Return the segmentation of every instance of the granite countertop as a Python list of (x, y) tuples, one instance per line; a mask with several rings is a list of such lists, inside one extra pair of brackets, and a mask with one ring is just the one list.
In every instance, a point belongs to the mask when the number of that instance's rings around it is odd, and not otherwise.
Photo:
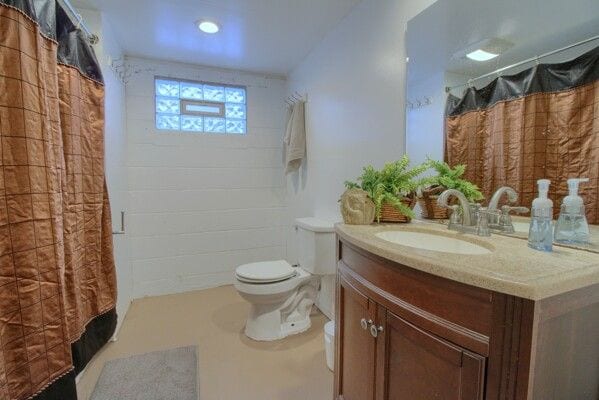
[[(388, 224), (356, 225), (336, 224), (335, 229), (340, 238), (371, 253), (412, 268), (463, 283), (490, 290), (533, 300), (539, 300), (599, 283), (599, 254), (591, 252), (556, 246), (551, 254), (529, 249), (525, 240), (494, 234), (490, 237), (482, 237), (449, 231), (446, 226), (418, 221), (407, 224)], [(395, 230), (422, 232), (457, 238), (477, 244), (492, 251), (490, 254), (476, 255), (467, 255), (425, 250), (404, 246), (381, 239), (375, 235), (380, 232)]]

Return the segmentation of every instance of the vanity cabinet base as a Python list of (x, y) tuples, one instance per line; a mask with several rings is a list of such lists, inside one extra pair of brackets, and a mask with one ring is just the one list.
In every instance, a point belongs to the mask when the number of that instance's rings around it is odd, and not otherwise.
[(537, 400), (566, 399), (599, 400), (599, 285), (536, 302), (464, 284), (419, 271), (372, 254), (349, 243), (338, 239), (338, 261), (336, 307), (336, 345), (334, 398), (341, 400), (418, 400), (429, 399), (452, 400)]

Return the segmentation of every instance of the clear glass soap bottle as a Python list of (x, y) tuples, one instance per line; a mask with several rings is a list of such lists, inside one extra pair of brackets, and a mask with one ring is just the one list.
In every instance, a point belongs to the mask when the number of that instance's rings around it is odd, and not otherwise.
[(568, 180), (569, 195), (564, 198), (559, 217), (555, 226), (554, 235), (555, 241), (560, 243), (581, 244), (585, 244), (589, 242), (589, 229), (585, 213), (585, 209), (583, 200), (578, 194), (579, 183), (588, 182), (588, 178), (573, 178)]
[(553, 235), (552, 219), (553, 217), (553, 202), (547, 197), (550, 181), (546, 179), (542, 179), (537, 181), (539, 193), (539, 197), (534, 200), (532, 204), (531, 216), (528, 240), (528, 246), (534, 249), (548, 252), (552, 251)]

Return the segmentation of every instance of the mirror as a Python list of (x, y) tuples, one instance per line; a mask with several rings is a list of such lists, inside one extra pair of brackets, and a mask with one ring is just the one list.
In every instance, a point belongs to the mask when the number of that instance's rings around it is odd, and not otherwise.
[[(438, 0), (433, 4), (408, 22), (407, 31), (408, 76), (407, 81), (407, 120), (406, 149), (413, 163), (421, 163), (428, 156), (440, 160), (445, 159), (445, 115), (448, 96), (462, 97), (470, 87), (477, 89), (486, 87), (499, 77), (507, 77), (530, 69), (539, 64), (554, 64), (571, 60), (599, 47), (599, 2), (595, 0), (575, 0), (565, 3), (561, 0), (506, 0), (499, 2), (491, 0)], [(591, 226), (591, 244), (572, 246), (599, 252), (599, 226)], [(526, 238), (528, 231), (522, 232), (529, 219), (514, 217), (518, 224), (517, 232), (513, 236)], [(529, 207), (535, 189), (527, 189), (521, 197), (523, 206)], [(554, 209), (559, 210), (564, 191), (564, 187), (559, 187), (559, 203), (554, 198)], [(596, 182), (598, 176), (588, 176)], [(509, 180), (503, 184), (511, 185)]]

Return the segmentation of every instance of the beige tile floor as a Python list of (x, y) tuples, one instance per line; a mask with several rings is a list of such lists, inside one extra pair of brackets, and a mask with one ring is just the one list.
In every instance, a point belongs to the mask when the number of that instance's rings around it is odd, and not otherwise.
[(323, 325), (328, 319), (316, 311), (312, 318), (312, 328), (304, 333), (273, 342), (254, 342), (243, 335), (243, 329), (249, 305), (240, 297), (231, 285), (217, 288), (167, 296), (144, 298), (134, 302), (126, 316), (117, 341), (109, 344), (91, 361), (78, 384), (79, 400), (87, 400), (90, 396), (103, 366), (107, 360), (148, 352), (190, 345), (198, 345), (200, 400), (331, 400), (333, 391), (333, 374), (326, 368), (323, 338)]

